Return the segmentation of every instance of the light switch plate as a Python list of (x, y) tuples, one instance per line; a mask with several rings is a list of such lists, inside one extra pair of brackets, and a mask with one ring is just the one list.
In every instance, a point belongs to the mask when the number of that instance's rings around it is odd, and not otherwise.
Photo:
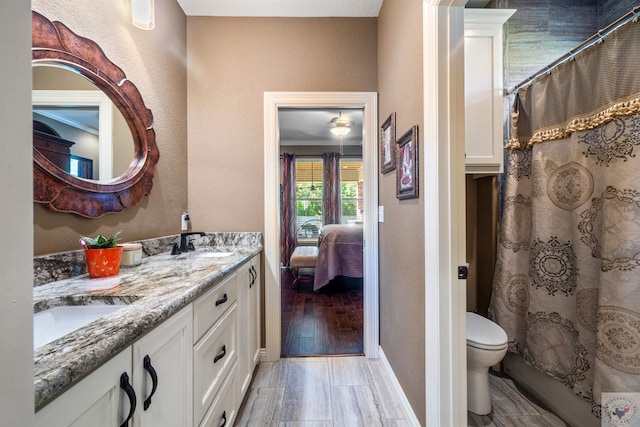
[(378, 221), (381, 223), (385, 222), (384, 221), (384, 206), (378, 206)]

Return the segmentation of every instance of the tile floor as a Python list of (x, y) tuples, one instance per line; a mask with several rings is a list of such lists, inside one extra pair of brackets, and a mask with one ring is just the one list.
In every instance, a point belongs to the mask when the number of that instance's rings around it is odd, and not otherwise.
[[(304, 427), (410, 426), (399, 399), (394, 393), (391, 383), (380, 360), (367, 359), (361, 356), (323, 357), (285, 358), (277, 362), (261, 363), (256, 372), (246, 399), (236, 421), (235, 426)], [(482, 417), (468, 412), (468, 425), (473, 427), (484, 426), (528, 426), (562, 427), (567, 426), (559, 418), (529, 401), (527, 397), (517, 389), (512, 380), (490, 375), (493, 410), (491, 414)]]
[(519, 426), (536, 427), (540, 426), (549, 427), (565, 427), (566, 425), (561, 419), (530, 401), (528, 397), (516, 387), (513, 381), (509, 378), (490, 375), (490, 391), (493, 409), (489, 415), (481, 416), (472, 413), (468, 413), (468, 425), (473, 427), (488, 426), (515, 426)]
[(399, 400), (392, 391), (392, 387), (380, 360), (367, 359), (361, 356), (325, 357), (285, 358), (277, 362), (261, 363), (252, 382), (250, 390), (236, 421), (235, 426), (270, 426), (287, 427), (291, 426), (304, 427), (409, 426)]

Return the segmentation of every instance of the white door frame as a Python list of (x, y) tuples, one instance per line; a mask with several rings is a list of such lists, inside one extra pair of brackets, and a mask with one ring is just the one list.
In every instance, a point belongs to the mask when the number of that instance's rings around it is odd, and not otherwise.
[(264, 159), (265, 164), (264, 187), (264, 254), (266, 351), (263, 355), (263, 361), (279, 361), (281, 350), (280, 236), (280, 204), (279, 195), (280, 178), (278, 109), (314, 107), (331, 108), (363, 108), (363, 135), (364, 191), (364, 281), (363, 285), (364, 303), (364, 355), (369, 358), (377, 358), (379, 345), (379, 299), (378, 276), (378, 220), (377, 216), (378, 190), (378, 156), (377, 93), (373, 92), (264, 92)]
[(423, 150), (425, 162), (424, 172), (425, 270), (425, 374), (426, 424), (434, 426), (466, 426), (466, 280), (457, 280), (457, 266), (465, 264), (466, 254), (465, 174), (464, 29), (464, 6), (467, 0), (423, 0), (424, 117)]

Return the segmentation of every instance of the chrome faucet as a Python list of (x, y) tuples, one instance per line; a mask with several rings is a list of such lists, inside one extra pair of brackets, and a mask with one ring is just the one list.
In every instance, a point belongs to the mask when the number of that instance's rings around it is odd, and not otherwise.
[(206, 233), (202, 232), (185, 232), (180, 234), (180, 246), (176, 252), (175, 244), (172, 254), (176, 254), (183, 253), (188, 251), (195, 250), (192, 241), (187, 242), (187, 237), (191, 235), (195, 235), (206, 236)]

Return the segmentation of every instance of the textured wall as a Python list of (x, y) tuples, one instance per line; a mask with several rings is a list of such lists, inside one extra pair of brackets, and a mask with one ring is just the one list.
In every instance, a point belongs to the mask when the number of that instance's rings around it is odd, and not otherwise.
[(189, 200), (189, 211), (193, 229), (224, 231), (264, 231), (264, 150), (263, 95), (265, 91), (377, 91), (376, 19), (370, 18), (238, 18), (188, 17), (188, 30)]
[(608, 25), (634, 8), (640, 6), (640, 0), (598, 0), (598, 29), (604, 28)]
[(597, 26), (597, 0), (566, 0), (562, 1), (546, 0), (496, 0), (496, 6), (500, 8), (518, 9), (516, 13), (510, 18), (506, 25), (505, 67), (506, 87), (509, 88), (517, 84), (564, 54), (594, 33)]
[(494, 0), (489, 6), (517, 9), (516, 14), (506, 23), (505, 66), (506, 87), (512, 87), (560, 57), (579, 44), (635, 7), (640, 6), (640, 0), (502, 0)]
[(177, 233), (180, 229), (180, 215), (187, 205), (187, 129), (186, 100), (187, 96), (186, 43), (186, 17), (176, 1), (156, 1), (156, 28), (151, 31), (140, 30), (130, 24), (125, 1), (96, 2), (92, 0), (79, 0), (71, 2), (62, 0), (32, 0), (32, 8), (52, 20), (61, 21), (79, 35), (90, 38), (99, 44), (110, 59), (121, 68), (127, 76), (138, 88), (147, 106), (154, 115), (156, 140), (160, 153), (151, 196), (143, 198), (140, 204), (117, 214), (110, 214), (98, 219), (86, 219), (70, 214), (52, 212), (38, 204), (34, 204), (34, 251), (36, 255), (78, 248), (78, 235), (108, 234), (121, 229), (123, 241), (141, 239)]
[[(391, 365), (421, 424), (425, 424), (425, 392), (424, 267), (424, 197), (401, 201), (396, 198), (396, 184), (395, 171), (379, 176), (379, 204), (384, 206), (384, 223), (379, 223), (380, 303), (380, 338), (381, 346)], [(384, 2), (378, 20), (379, 123), (383, 123), (391, 112), (396, 112), (396, 138), (400, 137), (416, 123), (419, 127), (419, 135), (423, 130), (422, 4), (421, 0), (396, 0)], [(425, 163), (420, 153), (420, 171)], [(423, 136), (419, 136), (422, 153)]]
[(3, 59), (0, 63), (0, 130), (0, 196), (3, 202), (0, 206), (0, 216), (3, 228), (3, 243), (0, 249), (0, 270), (2, 274), (0, 305), (0, 388), (0, 426), (27, 426), (32, 424), (34, 397), (33, 393), (32, 288), (33, 273), (32, 254), (32, 190), (31, 105), (31, 69), (30, 65), (31, 19), (29, 0), (0, 1), (0, 49)]

